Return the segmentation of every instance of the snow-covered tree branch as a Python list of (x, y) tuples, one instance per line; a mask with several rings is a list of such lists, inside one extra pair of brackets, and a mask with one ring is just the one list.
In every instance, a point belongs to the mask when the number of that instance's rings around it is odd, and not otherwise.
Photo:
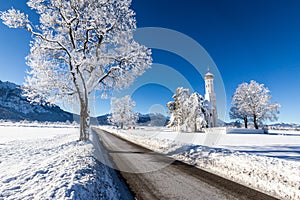
[(63, 100), (77, 100), (80, 104), (80, 114), (81, 118), (80, 127), (80, 140), (87, 140), (89, 131), (89, 107), (88, 102), (89, 96), (93, 91), (98, 90), (104, 96), (114, 89), (122, 89), (127, 87), (152, 64), (151, 50), (133, 40), (133, 33), (136, 28), (135, 12), (130, 8), (131, 0), (125, 0), (121, 1), (115, 0), (29, 0), (27, 4), (31, 9), (35, 10), (40, 17), (39, 24), (35, 26), (28, 20), (28, 16), (18, 10), (12, 9), (0, 13), (0, 17), (7, 26), (13, 28), (25, 28), (33, 35), (33, 39), (30, 44), (30, 54), (26, 57), (27, 63), (31, 69), (28, 73), (24, 86), (26, 95), (29, 100), (39, 102), (43, 100), (53, 103), (59, 102)]

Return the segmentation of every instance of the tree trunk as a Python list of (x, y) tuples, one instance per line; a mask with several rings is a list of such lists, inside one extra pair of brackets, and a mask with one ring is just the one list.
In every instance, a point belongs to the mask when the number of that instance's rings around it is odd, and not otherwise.
[(248, 118), (246, 117), (244, 117), (244, 122), (245, 128), (248, 128), (247, 124), (248, 122)]
[(90, 127), (90, 119), (88, 107), (88, 102), (82, 100), (80, 103), (80, 136), (79, 140), (82, 141), (87, 141), (89, 137)]
[(253, 120), (255, 129), (258, 129), (257, 116), (255, 115), (253, 115)]
[(195, 116), (194, 121), (194, 132), (197, 132), (197, 118)]
[[(73, 72), (72, 69), (74, 69), (74, 66), (70, 65), (71, 74), (73, 78), (73, 83), (76, 89), (77, 95), (78, 95), (78, 99), (80, 103), (80, 134), (79, 141), (86, 141), (89, 139), (90, 125), (90, 120), (88, 104), (88, 95), (86, 87), (85, 82), (81, 73), (77, 67), (77, 73)], [(81, 78), (83, 88), (83, 92), (80, 88), (81, 88), (79, 82), (78, 84), (78, 79)]]

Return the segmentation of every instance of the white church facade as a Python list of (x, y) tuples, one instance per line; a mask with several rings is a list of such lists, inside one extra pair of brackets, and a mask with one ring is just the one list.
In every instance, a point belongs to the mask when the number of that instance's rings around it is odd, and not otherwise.
[(205, 100), (208, 101), (209, 106), (210, 104), (208, 111), (209, 109), (210, 119), (207, 120), (209, 124), (207, 125), (210, 127), (217, 127), (218, 125), (217, 105), (216, 100), (216, 94), (214, 88), (214, 75), (208, 71), (205, 75), (204, 79), (205, 81)]

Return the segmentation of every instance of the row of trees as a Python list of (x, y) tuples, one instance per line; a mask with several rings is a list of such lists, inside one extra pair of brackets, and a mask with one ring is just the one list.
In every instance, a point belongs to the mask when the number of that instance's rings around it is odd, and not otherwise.
[(232, 106), (229, 114), (231, 119), (239, 119), (243, 120), (246, 128), (248, 127), (248, 122), (253, 121), (254, 126), (257, 130), (260, 123), (266, 120), (274, 121), (278, 119), (278, 115), (279, 113), (278, 109), (281, 105), (278, 103), (271, 103), (270, 100), (271, 99), (270, 90), (263, 85), (265, 84), (260, 84), (252, 80), (249, 84), (245, 83), (240, 84), (236, 90), (232, 98)]
[[(232, 100), (232, 106), (229, 114), (231, 119), (242, 119), (247, 129), (249, 121), (253, 121), (254, 127), (257, 129), (262, 122), (269, 119), (270, 121), (277, 120), (278, 109), (280, 104), (270, 102), (271, 97), (270, 92), (263, 84), (259, 84), (252, 80), (250, 83), (243, 83), (239, 85), (234, 94)], [(211, 116), (211, 109), (213, 109), (208, 101), (204, 99), (201, 95), (195, 92), (195, 93), (190, 94), (189, 90), (181, 87), (178, 87), (173, 97), (174, 101), (167, 103), (167, 107), (169, 110), (171, 115), (168, 127), (175, 127), (178, 131), (193, 132), (201, 131), (204, 127), (208, 127), (212, 119)], [(112, 115), (110, 119), (111, 122), (124, 129), (124, 125), (133, 124), (138, 120), (138, 115), (132, 110), (135, 105), (135, 102), (131, 100), (130, 96), (126, 96), (122, 98), (112, 98), (111, 103), (111, 111)]]
[[(210, 105), (208, 101), (204, 99), (201, 95), (195, 92), (195, 93), (190, 94), (188, 89), (183, 88), (179, 87), (174, 95), (173, 94), (174, 101), (167, 103), (167, 106), (170, 111), (171, 116), (167, 127), (173, 127), (180, 131), (189, 132), (193, 132), (202, 131), (202, 129), (210, 124), (211, 118), (209, 110), (210, 109)], [(121, 98), (117, 98), (113, 97), (111, 100), (111, 115), (109, 121), (114, 124), (123, 129), (125, 125), (131, 125), (136, 123), (138, 119), (138, 115), (132, 110), (135, 106), (135, 102), (131, 100), (130, 96), (127, 95)]]
[(174, 101), (167, 103), (167, 106), (169, 110), (171, 115), (170, 120), (168, 127), (175, 127), (178, 131), (193, 132), (201, 131), (205, 127), (207, 127), (211, 119), (209, 109), (209, 104), (199, 93), (194, 93), (190, 94), (188, 89), (180, 87), (175, 91), (177, 92), (173, 96)]

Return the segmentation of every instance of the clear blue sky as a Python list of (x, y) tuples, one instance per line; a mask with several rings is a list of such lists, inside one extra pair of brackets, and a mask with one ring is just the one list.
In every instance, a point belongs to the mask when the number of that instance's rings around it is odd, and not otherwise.
[[(295, 0), (188, 0), (133, 0), (132, 8), (136, 11), (137, 27), (162, 27), (172, 29), (187, 35), (195, 40), (204, 47), (216, 64), (223, 78), (227, 97), (227, 109), (229, 109), (232, 96), (238, 84), (252, 80), (263, 83), (271, 90), (272, 100), (278, 102), (282, 105), (278, 122), (291, 122), (300, 123), (300, 94), (299, 90), (300, 78), (300, 1)], [(6, 80), (21, 84), (24, 80), (25, 72), (28, 68), (25, 63), (25, 57), (29, 51), (29, 42), (31, 37), (26, 31), (18, 29), (10, 29), (0, 23), (0, 80)], [(196, 91), (204, 95), (203, 80), (198, 76), (194, 76), (193, 69), (188, 62), (181, 58), (168, 52), (153, 50), (153, 56), (154, 62), (170, 66), (177, 70), (185, 76)], [(132, 96), (137, 103), (136, 110), (144, 113), (150, 111), (152, 105), (157, 104), (165, 105), (171, 98), (172, 93), (165, 88), (150, 84), (139, 89)], [(5, 10), (13, 6), (26, 12), (30, 12), (25, 4), (26, 0), (5, 0), (0, 3), (0, 10)], [(103, 105), (96, 105), (95, 114), (101, 114), (109, 112), (109, 100), (102, 101)]]

